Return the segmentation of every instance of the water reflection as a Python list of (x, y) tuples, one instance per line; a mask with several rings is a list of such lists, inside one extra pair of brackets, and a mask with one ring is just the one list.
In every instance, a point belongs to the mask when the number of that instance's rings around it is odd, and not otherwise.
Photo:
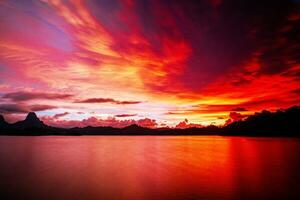
[(192, 136), (168, 137), (146, 136), (141, 137), (119, 136), (113, 137), (99, 136), (97, 137), (0, 137), (0, 192), (8, 199), (18, 198), (23, 199), (172, 199), (291, 199), (300, 197), (300, 176), (298, 172), (300, 165), (300, 140), (292, 139), (280, 139), (229, 137), (198, 137)]

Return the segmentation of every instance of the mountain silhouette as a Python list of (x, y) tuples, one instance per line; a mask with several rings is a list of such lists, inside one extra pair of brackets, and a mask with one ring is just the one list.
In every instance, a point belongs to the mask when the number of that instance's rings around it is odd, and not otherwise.
[(24, 129), (41, 128), (47, 128), (48, 126), (43, 123), (37, 116), (34, 112), (29, 112), (25, 119), (25, 120), (17, 122), (13, 124), (12, 123), (12, 128), (17, 129)]
[(6, 122), (2, 115), (0, 115), (0, 135), (210, 135), (233, 136), (254, 136), (258, 137), (261, 136), (280, 137), (284, 136), (293, 137), (300, 137), (299, 124), (300, 126), (300, 106), (294, 106), (285, 110), (278, 110), (275, 112), (265, 111), (258, 112), (250, 116), (243, 120), (234, 122), (224, 127), (210, 126), (199, 128), (196, 127), (184, 129), (168, 128), (160, 128), (154, 129), (142, 127), (135, 124), (123, 128), (105, 127), (100, 126), (96, 127), (89, 126), (81, 128), (76, 127), (67, 129), (65, 128), (58, 128), (45, 125), (37, 116), (34, 112), (30, 112), (25, 119), (25, 120), (10, 124)]
[(2, 115), (0, 115), (0, 127), (6, 127), (10, 124), (7, 123)]

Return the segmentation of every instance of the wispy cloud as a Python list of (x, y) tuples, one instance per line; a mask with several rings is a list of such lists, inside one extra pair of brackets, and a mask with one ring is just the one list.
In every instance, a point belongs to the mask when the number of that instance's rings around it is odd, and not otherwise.
[(68, 112), (63, 112), (65, 113), (58, 113), (53, 116), (54, 119), (57, 119), (67, 115), (71, 113)]
[(53, 93), (35, 92), (30, 92), (18, 91), (20, 92), (16, 92), (8, 93), (4, 94), (2, 98), (7, 99), (9, 99), (13, 101), (26, 101), (38, 99), (54, 100), (61, 99), (67, 99), (73, 96), (74, 95), (69, 94)]
[(122, 118), (125, 117), (132, 117), (138, 115), (136, 114), (118, 114), (114, 116), (117, 117)]
[(87, 99), (75, 101), (75, 103), (104, 103), (121, 104), (125, 105), (128, 104), (138, 104), (142, 102), (140, 101), (121, 101), (110, 98), (90, 98), (88, 99)]
[(36, 104), (36, 105), (18, 104), (0, 104), (0, 113), (9, 114), (14, 114), (23, 113), (34, 112), (48, 110), (57, 108), (56, 106), (48, 105), (42, 105)]

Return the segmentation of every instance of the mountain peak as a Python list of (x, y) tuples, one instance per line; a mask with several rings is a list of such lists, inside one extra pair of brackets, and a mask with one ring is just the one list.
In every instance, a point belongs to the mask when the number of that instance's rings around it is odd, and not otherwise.
[(8, 124), (5, 120), (3, 116), (4, 115), (0, 115), (0, 126), (3, 126), (1, 127), (5, 126), (9, 125)]
[(37, 113), (31, 112), (30, 111), (26, 117), (25, 121), (40, 121), (36, 114)]
[(37, 128), (43, 128), (47, 126), (37, 117), (37, 115), (33, 112), (29, 112), (25, 119), (26, 120), (20, 121), (14, 124), (15, 127), (21, 129), (34, 127)]
[(6, 123), (5, 119), (4, 119), (3, 115), (0, 114), (0, 123)]

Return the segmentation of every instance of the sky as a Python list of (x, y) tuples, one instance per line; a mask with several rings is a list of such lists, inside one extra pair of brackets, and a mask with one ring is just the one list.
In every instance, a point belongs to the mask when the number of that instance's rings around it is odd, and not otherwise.
[(74, 0), (70, 1), (56, 0), (0, 0), (0, 112), (9, 123), (23, 119), (28, 112), (35, 112), (46, 124), (61, 127), (105, 126), (122, 127), (132, 124), (153, 128), (158, 127), (200, 127), (212, 124), (223, 125), (241, 119), (263, 109), (272, 110), (281, 109), (300, 104), (300, 0), (269, 1), (265, 0), (187, 0)]

